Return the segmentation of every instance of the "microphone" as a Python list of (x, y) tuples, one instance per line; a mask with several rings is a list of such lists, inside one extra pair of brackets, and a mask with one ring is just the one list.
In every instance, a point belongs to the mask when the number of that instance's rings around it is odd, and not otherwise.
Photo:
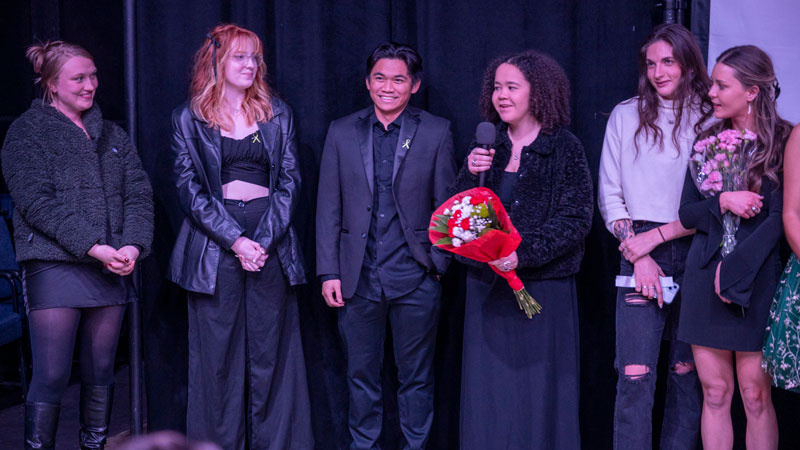
[[(489, 150), (494, 143), (496, 136), (496, 130), (494, 125), (490, 122), (482, 122), (477, 125), (475, 137), (478, 147)], [(485, 181), (485, 171), (479, 173), (479, 186), (483, 188)]]

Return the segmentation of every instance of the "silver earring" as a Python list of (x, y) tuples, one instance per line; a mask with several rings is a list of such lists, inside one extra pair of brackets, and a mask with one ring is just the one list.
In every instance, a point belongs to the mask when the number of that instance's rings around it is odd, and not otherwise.
[(748, 102), (748, 106), (747, 115), (749, 116), (751, 113), (751, 102)]

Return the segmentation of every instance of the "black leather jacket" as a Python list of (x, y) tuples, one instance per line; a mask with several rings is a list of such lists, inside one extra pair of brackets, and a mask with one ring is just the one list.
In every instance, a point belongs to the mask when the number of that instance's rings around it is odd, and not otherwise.
[[(221, 163), (220, 153), (221, 137), (219, 130), (210, 127), (192, 113), (187, 102), (174, 110), (172, 115), (173, 131), (171, 151), (174, 162), (174, 179), (181, 207), (186, 216), (177, 237), (170, 263), (167, 278), (190, 291), (209, 294), (214, 294), (221, 251), (231, 251), (231, 245), (245, 231), (226, 210), (222, 202)], [(254, 237), (271, 255), (277, 255), (285, 276), (291, 285), (305, 283), (305, 273), (299, 241), (291, 223), (300, 190), (300, 176), (292, 113), (288, 105), (274, 98), (272, 105), (274, 117), (267, 122), (258, 124), (270, 162), (269, 197), (270, 206), (260, 221)]]

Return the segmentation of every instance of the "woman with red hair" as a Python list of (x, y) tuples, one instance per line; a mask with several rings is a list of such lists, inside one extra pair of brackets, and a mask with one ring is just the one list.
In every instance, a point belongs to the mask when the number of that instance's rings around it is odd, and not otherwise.
[(306, 282), (299, 244), (291, 222), (301, 186), (292, 114), (287, 104), (273, 96), (266, 82), (261, 40), (251, 31), (229, 24), (216, 26), (196, 54), (189, 102), (173, 111), (172, 153), (179, 200), (185, 215), (171, 259), (168, 278), (188, 291), (189, 333), (189, 380), (187, 434), (191, 439), (212, 441), (227, 449), (313, 449), (308, 396), (296, 298), (291, 286)]

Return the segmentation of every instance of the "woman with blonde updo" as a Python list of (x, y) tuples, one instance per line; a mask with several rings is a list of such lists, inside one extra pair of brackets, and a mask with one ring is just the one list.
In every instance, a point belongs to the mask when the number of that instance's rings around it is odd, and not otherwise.
[(29, 317), (33, 363), (33, 375), (25, 406), (25, 449), (53, 449), (61, 399), (69, 381), (75, 340), (79, 335), (81, 384), (80, 405), (80, 449), (103, 449), (107, 437), (113, 394), (115, 352), (126, 307), (131, 274), (138, 260), (149, 252), (153, 229), (153, 208), (151, 187), (136, 150), (125, 132), (112, 122), (104, 120), (94, 98), (98, 84), (96, 67), (90, 54), (79, 46), (60, 41), (30, 46), (27, 53), (42, 86), (43, 98), (34, 100), (29, 109), (10, 126), (2, 151), (3, 174), (15, 203), (14, 234), (17, 257), (22, 266), (26, 308)]

